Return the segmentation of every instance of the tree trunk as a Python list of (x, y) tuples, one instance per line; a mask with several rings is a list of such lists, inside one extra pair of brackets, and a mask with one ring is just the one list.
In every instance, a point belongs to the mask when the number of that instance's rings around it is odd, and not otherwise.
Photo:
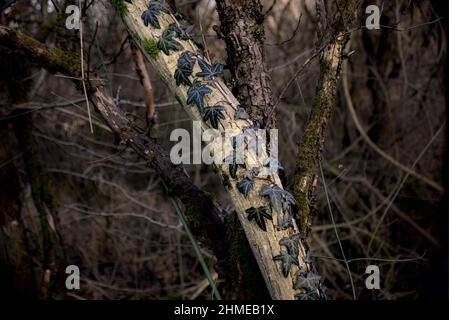
[[(294, 222), (291, 227), (285, 229), (279, 228), (276, 224), (278, 215), (283, 216), (287, 213), (283, 210), (272, 210), (273, 222), (268, 220), (267, 231), (261, 230), (255, 223), (248, 220), (246, 210), (252, 207), (257, 208), (269, 204), (266, 198), (259, 195), (262, 186), (268, 184), (274, 184), (283, 189), (278, 174), (270, 174), (262, 180), (254, 179), (254, 187), (249, 193), (247, 198), (237, 190), (237, 184), (242, 178), (244, 170), (240, 169), (237, 173), (237, 178), (229, 178), (230, 182), (229, 193), (237, 212), (239, 218), (272, 298), (290, 300), (305, 290), (293, 288), (297, 272), (306, 272), (310, 270), (306, 257), (307, 249), (301, 239), (298, 245), (298, 266), (292, 264), (290, 272), (284, 276), (282, 270), (281, 263), (272, 259), (286, 249), (279, 244), (281, 240), (299, 232)], [(198, 109), (186, 104), (187, 98), (187, 87), (176, 85), (174, 75), (181, 52), (176, 50), (167, 55), (158, 50), (157, 45), (164, 29), (173, 23), (178, 24), (173, 15), (160, 12), (157, 16), (161, 29), (145, 26), (141, 17), (148, 4), (146, 0), (136, 0), (129, 3), (124, 1), (113, 1), (134, 40), (138, 43), (147, 58), (180, 103), (193, 120), (201, 121), (203, 131), (209, 129), (209, 125), (203, 121), (202, 115)], [(205, 105), (210, 106), (226, 103), (225, 119), (221, 121), (222, 126), (220, 133), (227, 129), (232, 129), (243, 133), (243, 128), (253, 126), (254, 122), (250, 120), (235, 120), (234, 115), (239, 103), (220, 78), (212, 85), (213, 91), (205, 97)], [(202, 57), (201, 51), (191, 41), (177, 39), (184, 49)], [(216, 166), (220, 174), (228, 175), (228, 165), (221, 164)], [(250, 163), (246, 161), (246, 170), (263, 166), (260, 162)], [(200, 71), (199, 67), (195, 66), (193, 73)], [(224, 154), (229, 154), (232, 149), (228, 148)]]

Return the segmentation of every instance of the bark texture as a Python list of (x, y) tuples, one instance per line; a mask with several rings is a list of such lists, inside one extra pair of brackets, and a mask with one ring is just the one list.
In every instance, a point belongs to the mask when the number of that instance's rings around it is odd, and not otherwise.
[(271, 81), (265, 62), (264, 47), (265, 33), (263, 23), (264, 17), (260, 0), (248, 0), (244, 1), (226, 0), (221, 1), (217, 1), (217, 9), (221, 23), (219, 34), (226, 42), (228, 64), (234, 80), (232, 91), (237, 99), (250, 115), (252, 120), (262, 128), (270, 129), (275, 127), (275, 122), (274, 103), (272, 98)]
[(350, 35), (346, 32), (354, 19), (355, 7), (352, 1), (337, 1), (338, 8), (333, 15), (329, 14), (330, 10), (323, 1), (317, 1), (318, 38), (317, 49), (321, 51), (319, 56), (320, 74), (310, 116), (307, 122), (304, 133), (299, 142), (296, 160), (294, 193), (298, 206), (298, 222), (300, 230), (303, 234), (308, 234), (310, 230), (311, 220), (313, 209), (313, 194), (316, 183), (316, 169), (321, 159), (324, 146), (327, 125), (331, 118), (343, 56), (343, 52)]
[[(255, 180), (254, 186), (247, 198), (237, 190), (237, 183), (243, 178), (244, 170), (240, 169), (237, 173), (237, 179), (229, 178), (229, 193), (237, 212), (239, 218), (272, 298), (288, 300), (303, 292), (303, 290), (293, 288), (297, 273), (310, 271), (310, 266), (306, 257), (307, 247), (301, 240), (298, 247), (298, 266), (294, 265), (285, 277), (282, 273), (282, 264), (272, 259), (286, 249), (278, 243), (285, 238), (299, 232), (295, 224), (285, 229), (278, 228), (277, 221), (278, 216), (282, 217), (287, 213), (283, 210), (272, 210), (273, 222), (268, 221), (267, 232), (262, 231), (255, 223), (248, 220), (246, 210), (252, 207), (269, 206), (267, 198), (259, 195), (262, 186), (271, 183), (275, 184), (282, 189), (282, 184), (277, 174), (270, 174), (263, 179)], [(171, 91), (193, 120), (201, 121), (203, 130), (211, 128), (204, 120), (198, 108), (186, 104), (187, 98), (187, 87), (176, 85), (173, 75), (177, 67), (177, 62), (182, 51), (174, 51), (167, 55), (157, 49), (156, 45), (161, 37), (163, 31), (172, 23), (178, 24), (173, 15), (160, 12), (157, 17), (161, 27), (160, 29), (144, 25), (141, 16), (147, 8), (147, 1), (139, 0), (121, 3), (126, 8), (119, 11), (130, 33), (141, 48), (145, 55)], [(253, 120), (234, 120), (234, 114), (240, 103), (221, 80), (217, 79), (214, 83), (212, 92), (205, 97), (205, 105), (212, 106), (219, 104), (225, 104), (225, 118), (221, 122), (220, 131), (231, 129), (243, 134), (243, 128), (254, 126)], [(190, 41), (175, 39), (187, 50), (194, 54), (202, 56), (201, 51)], [(263, 166), (258, 160), (246, 163), (247, 170)], [(223, 175), (228, 173), (228, 164), (217, 165), (218, 171)], [(193, 74), (201, 70), (195, 66)], [(229, 155), (231, 151), (229, 147), (224, 153)]]

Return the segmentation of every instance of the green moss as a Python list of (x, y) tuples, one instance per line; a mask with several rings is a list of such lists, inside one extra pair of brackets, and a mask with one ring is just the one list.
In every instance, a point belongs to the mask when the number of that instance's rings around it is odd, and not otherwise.
[(264, 33), (263, 26), (257, 25), (253, 27), (251, 31), (252, 34), (256, 40), (262, 43), (265, 42), (266, 38), (265, 31)]
[(111, 0), (112, 5), (114, 6), (120, 16), (122, 17), (126, 14), (128, 13), (128, 8), (127, 6), (123, 0)]
[(327, 74), (331, 70), (332, 62), (325, 58), (321, 58), (320, 61), (320, 71), (321, 75)]
[(146, 52), (148, 54), (154, 59), (157, 59), (159, 52), (160, 51), (158, 47), (156, 42), (153, 40), (148, 38), (144, 38), (146, 39), (141, 40), (141, 44), (143, 48)]

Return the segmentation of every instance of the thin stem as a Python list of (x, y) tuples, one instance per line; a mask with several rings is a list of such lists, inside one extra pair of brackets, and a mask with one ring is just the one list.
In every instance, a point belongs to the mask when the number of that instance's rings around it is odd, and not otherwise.
[[(83, 29), (82, 16), (80, 16), (79, 21), (80, 44), (80, 50), (81, 70), (81, 74), (83, 89), (84, 94), (86, 102), (87, 110), (89, 120), (90, 130), (92, 134), (93, 132), (93, 127), (90, 109), (89, 101), (85, 82), (84, 67), (83, 45)], [(79, 0), (79, 6), (80, 12), (82, 11), (81, 2), (81, 0)]]
[[(175, 210), (177, 215), (181, 222), (191, 243), (195, 253), (202, 268), (208, 280), (216, 299), (221, 300), (222, 299), (211, 274), (206, 263), (198, 245), (187, 223), (183, 214), (176, 201), (173, 197), (169, 197), (170, 200)], [(163, 180), (161, 180), (164, 187), (166, 191), (168, 190), (167, 186)]]
[(331, 220), (336, 236), (340, 249), (343, 259), (342, 259), (346, 267), (350, 282), (352, 290), (353, 300), (357, 300), (355, 288), (348, 260), (346, 258), (340, 238), (338, 232), (335, 222), (330, 202), (327, 188), (322, 167), (321, 162), (319, 162), (320, 170), (324, 188), (326, 199), (328, 206), (330, 214)]

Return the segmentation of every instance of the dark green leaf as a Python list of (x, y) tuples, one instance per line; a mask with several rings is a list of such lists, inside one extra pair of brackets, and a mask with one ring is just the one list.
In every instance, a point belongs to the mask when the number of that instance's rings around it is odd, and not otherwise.
[(237, 183), (237, 189), (246, 197), (251, 189), (254, 187), (254, 181), (250, 180), (252, 179), (245, 178), (244, 179)]
[(317, 300), (319, 299), (318, 294), (314, 291), (308, 291), (295, 295), (295, 297), (299, 300), (304, 300), (302, 301), (309, 300)]
[(192, 85), (191, 81), (190, 81), (189, 77), (192, 73), (195, 62), (196, 61), (194, 57), (192, 57), (188, 51), (184, 51), (186, 52), (183, 52), (178, 60), (177, 64), (177, 68), (175, 72), (174, 77), (176, 81), (176, 85), (178, 86), (181, 84)]
[(286, 190), (284, 190), (283, 195), (284, 198), (287, 204), (295, 204), (296, 202), (293, 195), (289, 192)]
[(168, 26), (168, 29), (174, 32), (175, 32), (176, 36), (181, 39), (184, 40), (190, 40), (191, 38), (187, 33), (185, 29), (185, 28), (179, 26), (175, 23), (173, 23)]
[(166, 55), (169, 55), (170, 50), (174, 51), (178, 51), (183, 49), (183, 46), (177, 41), (174, 38), (175, 33), (174, 32), (167, 29), (165, 30), (164, 30), (159, 40), (158, 44), (158, 48), (163, 51)]
[(244, 108), (240, 107), (239, 106), (235, 112), (234, 117), (235, 120), (244, 120), (249, 119), (249, 115), (248, 114), (245, 110)]
[(239, 166), (243, 168), (246, 168), (246, 164), (244, 163), (237, 163), (237, 160), (236, 153), (234, 150), (233, 153), (229, 155), (224, 159), (224, 163), (227, 164), (229, 164), (229, 173), (232, 178), (236, 179), (236, 173)]
[(282, 203), (289, 204), (295, 204), (295, 201), (293, 195), (287, 191), (283, 189), (282, 189), (276, 185), (264, 185), (261, 190), (260, 195), (263, 196), (268, 196), (270, 200), (270, 202), (274, 209), (278, 211), (280, 213), (283, 207)]
[(281, 261), (282, 269), (282, 273), (284, 277), (288, 277), (292, 264), (299, 266), (299, 263), (297, 257), (295, 257), (286, 252), (282, 251), (281, 252), (281, 253), (273, 258), (274, 261)]
[(308, 272), (307, 274), (301, 273), (297, 274), (296, 280), (294, 284), (294, 289), (305, 289), (311, 291), (316, 291), (319, 285), (319, 284), (321, 277), (317, 274), (313, 272)]
[(246, 178), (251, 180), (254, 176), (257, 176), (260, 172), (260, 168), (258, 167), (257, 167), (250, 169), (243, 173), (243, 178)]
[(264, 185), (261, 190), (260, 193), (261, 196), (268, 196), (270, 200), (270, 202), (272, 206), (276, 211), (281, 212), (282, 208), (282, 194), (285, 191), (276, 185)]
[(266, 228), (265, 219), (273, 220), (271, 215), (268, 211), (268, 209), (266, 206), (262, 206), (257, 208), (252, 207), (246, 210), (246, 213), (248, 213), (248, 220), (251, 221), (254, 219), (259, 228), (266, 232)]
[(218, 129), (218, 125), (219, 121), (225, 119), (224, 113), (225, 109), (223, 106), (217, 105), (216, 106), (210, 107), (206, 107), (202, 109), (203, 111), (203, 120), (206, 121), (210, 121), (211, 126), (216, 129)]
[(277, 173), (278, 170), (284, 170), (284, 169), (278, 160), (272, 157), (268, 157), (263, 161), (263, 165), (267, 167), (273, 168), (274, 169), (270, 172)]
[(282, 245), (286, 247), (290, 255), (294, 256), (298, 256), (299, 252), (299, 244), (301, 237), (299, 234), (294, 234), (293, 236), (287, 237), (282, 238), (279, 242), (280, 245)]
[(223, 173), (222, 175), (223, 181), (223, 186), (227, 188), (231, 187), (231, 185), (230, 180), (228, 175)]
[(160, 25), (158, 20), (157, 15), (154, 11), (150, 11), (149, 8), (142, 13), (141, 17), (143, 21), (145, 26), (149, 26), (147, 25), (150, 24), (155, 28), (160, 29)]
[(188, 90), (187, 104), (190, 104), (194, 102), (201, 111), (204, 107), (204, 96), (212, 91), (207, 85), (203, 84), (198, 80), (195, 80), (192, 85)]
[(277, 217), (277, 228), (280, 230), (288, 228), (292, 225), (292, 217), (290, 212), (286, 211), (282, 214), (278, 214)]
[(160, 12), (163, 12), (169, 14), (170, 12), (169, 8), (166, 5), (155, 0), (151, 0), (149, 4), (148, 9), (143, 12), (141, 16), (142, 19), (146, 27), (149, 23), (150, 24), (155, 28), (160, 29), (160, 25), (157, 16)]
[(214, 63), (212, 66), (203, 59), (199, 59), (198, 62), (200, 67), (202, 71), (197, 73), (196, 76), (203, 77), (207, 80), (207, 81), (212, 80), (217, 76), (222, 74), (223, 70), (223, 65), (219, 63)]

